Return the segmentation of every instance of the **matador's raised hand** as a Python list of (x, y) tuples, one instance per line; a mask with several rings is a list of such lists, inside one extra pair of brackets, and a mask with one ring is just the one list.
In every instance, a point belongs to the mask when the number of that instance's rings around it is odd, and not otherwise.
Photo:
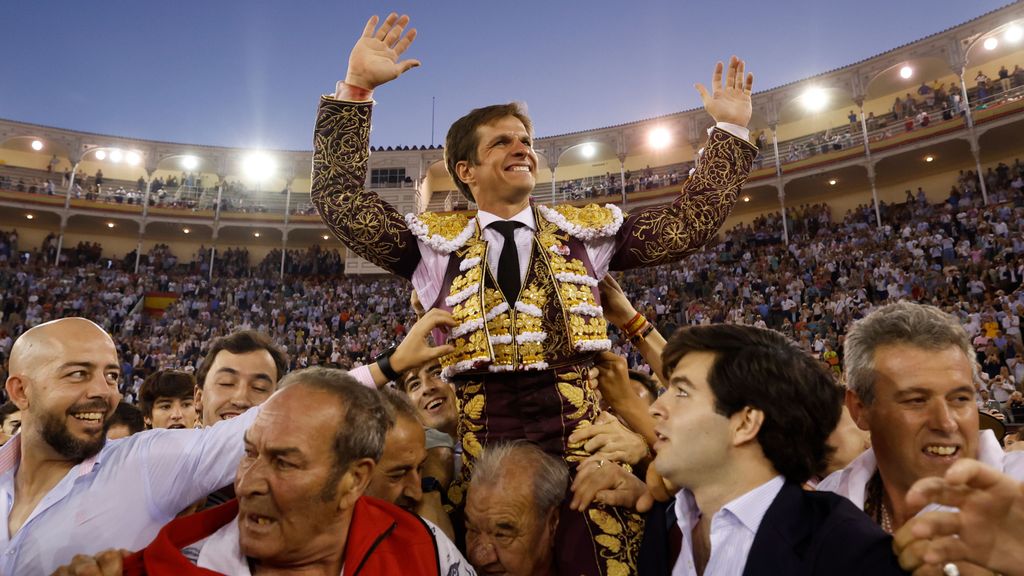
[(716, 122), (725, 122), (746, 127), (751, 119), (752, 113), (751, 95), (753, 82), (753, 75), (745, 72), (745, 62), (732, 55), (729, 62), (728, 70), (723, 81), (723, 62), (717, 62), (712, 81), (712, 90), (710, 94), (705, 86), (699, 83), (695, 85), (702, 98), (705, 109), (713, 117)]
[(410, 69), (420, 65), (419, 60), (411, 59), (399, 61), (399, 58), (412, 43), (417, 33), (414, 28), (404, 31), (410, 20), (406, 14), (399, 17), (396, 13), (390, 13), (378, 30), (377, 26), (379, 19), (376, 15), (370, 18), (365, 27), (362, 35), (353, 48), (350, 54), (347, 74), (344, 82), (351, 86), (368, 90), (372, 90), (378, 86), (394, 79)]

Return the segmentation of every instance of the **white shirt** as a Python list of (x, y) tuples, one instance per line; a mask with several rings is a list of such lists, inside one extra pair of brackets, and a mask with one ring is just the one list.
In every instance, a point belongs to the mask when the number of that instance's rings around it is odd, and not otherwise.
[[(735, 576), (743, 573), (749, 553), (763, 517), (785, 484), (784, 477), (780, 475), (726, 504), (712, 517), (710, 533), (711, 553), (702, 576)], [(676, 494), (675, 509), (678, 524), (683, 535), (680, 553), (672, 571), (672, 576), (697, 576), (693, 553), (692, 531), (702, 515), (690, 490), (683, 489)]]
[[(851, 462), (845, 469), (834, 472), (819, 483), (816, 488), (819, 491), (832, 491), (847, 498), (863, 511), (865, 501), (867, 484), (877, 471), (877, 462), (873, 449), (869, 449)], [(1005, 453), (991, 430), (981, 430), (979, 434), (979, 442), (977, 452), (977, 460), (995, 468), (1019, 481), (1024, 481), (1024, 452)]]
[[(251, 576), (247, 559), (242, 553), (240, 548), (238, 523), (236, 518), (222, 527), (202, 542), (197, 564), (199, 567), (234, 576)], [(449, 576), (476, 576), (474, 569), (465, 559), (450, 539), (435, 525), (426, 519), (422, 519), (432, 532), (438, 551), (440, 573)], [(344, 576), (344, 565), (340, 575)]]
[(39, 503), (14, 537), (10, 538), (7, 522), (15, 500), (14, 478), (21, 456), (21, 435), (17, 435), (0, 449), (0, 575), (51, 574), (55, 569), (70, 562), (75, 554), (93, 554), (110, 548), (141, 549), (150, 543), (162, 527), (186, 507), (208, 494), (232, 482), (243, 451), (243, 434), (256, 418), (259, 408), (253, 408), (240, 416), (204, 429), (180, 430), (149, 430), (123, 439), (108, 441), (99, 454), (73, 467)]

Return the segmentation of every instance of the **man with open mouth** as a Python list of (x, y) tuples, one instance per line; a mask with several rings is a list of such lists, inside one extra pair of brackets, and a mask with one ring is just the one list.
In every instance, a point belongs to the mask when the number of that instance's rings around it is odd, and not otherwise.
[(980, 431), (975, 384), (978, 380), (978, 369), (969, 337), (957, 319), (935, 307), (905, 301), (881, 307), (851, 326), (845, 344), (846, 404), (859, 427), (870, 432), (872, 447), (842, 470), (833, 473), (816, 488), (842, 494), (867, 513), (888, 533), (896, 532), (913, 516), (906, 503), (906, 494), (914, 483), (926, 477), (941, 477), (957, 460), (974, 458), (1019, 480), (1024, 480), (1024, 453), (1005, 453), (991, 431)]

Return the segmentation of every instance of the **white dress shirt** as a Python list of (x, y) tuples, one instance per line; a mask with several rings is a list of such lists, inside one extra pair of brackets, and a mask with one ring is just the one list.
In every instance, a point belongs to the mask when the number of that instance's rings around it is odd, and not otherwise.
[[(197, 565), (216, 572), (236, 576), (251, 576), (247, 558), (242, 553), (240, 548), (238, 523), (236, 518), (225, 525), (196, 546), (200, 548)], [(429, 521), (421, 518), (433, 534), (438, 551), (440, 573), (450, 576), (476, 576), (475, 571), (462, 555), (451, 540), (435, 525)], [(339, 576), (344, 576), (344, 565)]]
[[(817, 485), (816, 490), (834, 492), (847, 498), (863, 511), (865, 502), (867, 485), (877, 470), (877, 462), (873, 449), (869, 448), (843, 469), (832, 473)], [(979, 434), (979, 441), (976, 460), (995, 468), (1019, 481), (1024, 481), (1024, 452), (1005, 453), (991, 430), (981, 430)], [(933, 510), (931, 506), (922, 511)]]
[(0, 449), (0, 575), (35, 575), (50, 574), (78, 554), (93, 554), (110, 548), (141, 549), (150, 543), (162, 527), (186, 507), (213, 491), (232, 482), (243, 451), (243, 435), (258, 413), (257, 406), (238, 417), (203, 429), (181, 430), (150, 430), (122, 439), (109, 441), (97, 455), (74, 466), (40, 502), (13, 538), (9, 535), (8, 522), (15, 498), (15, 475), (20, 461), (21, 435), (17, 435)]
[[(417, 244), (421, 258), (414, 272), (411, 280), (420, 300), (427, 309), (431, 308), (439, 295), (450, 255), (436, 251), (417, 237)], [(515, 230), (514, 235), (519, 258), (521, 282), (525, 282), (534, 236), (538, 228), (532, 208), (529, 206), (509, 219), (525, 224)], [(504, 220), (496, 215), (480, 210), (477, 214), (476, 218), (488, 247), (487, 255), (488, 265), (492, 273), (496, 274), (499, 259), (504, 240), (500, 233), (488, 227), (492, 222)], [(585, 243), (586, 250), (591, 262), (597, 280), (601, 280), (607, 273), (609, 264), (614, 254), (615, 236), (598, 239)], [(718, 122), (716, 127), (745, 140), (749, 139), (749, 129), (732, 123)], [(698, 162), (703, 150), (698, 151)]]
[[(742, 574), (752, 545), (764, 515), (785, 484), (784, 476), (778, 475), (765, 483), (726, 504), (712, 517), (710, 532), (711, 552), (702, 576), (734, 576)], [(691, 492), (684, 489), (676, 493), (675, 510), (678, 524), (683, 536), (679, 555), (672, 571), (672, 576), (698, 576), (693, 554), (692, 532), (702, 515)]]

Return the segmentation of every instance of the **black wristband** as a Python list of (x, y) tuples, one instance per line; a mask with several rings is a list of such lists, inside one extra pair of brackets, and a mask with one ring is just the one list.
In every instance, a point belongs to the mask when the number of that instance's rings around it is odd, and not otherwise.
[(397, 347), (392, 347), (377, 357), (375, 361), (384, 376), (390, 381), (397, 382), (400, 376), (392, 367), (390, 361), (391, 356), (395, 351)]

